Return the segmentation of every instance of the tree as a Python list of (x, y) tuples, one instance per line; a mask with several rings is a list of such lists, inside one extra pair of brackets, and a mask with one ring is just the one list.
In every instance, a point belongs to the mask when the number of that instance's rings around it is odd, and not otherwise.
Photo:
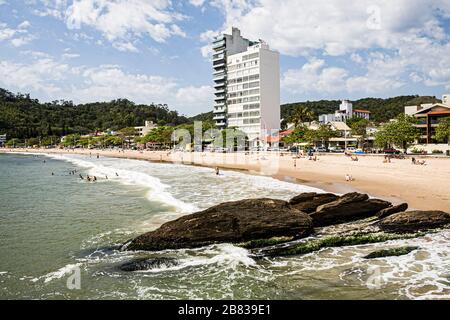
[(129, 148), (130, 144), (130, 143), (133, 138), (137, 135), (137, 130), (133, 127), (126, 127), (119, 130), (118, 135), (122, 141), (122, 147), (126, 142)]
[(437, 128), (436, 127), (436, 132), (435, 137), (438, 142), (448, 143), (450, 140), (450, 117), (444, 118), (446, 119), (441, 120)]
[(420, 130), (413, 125), (418, 121), (414, 117), (403, 114), (401, 114), (393, 121), (385, 125), (376, 133), (375, 138), (375, 142), (377, 146), (382, 147), (388, 147), (394, 145), (400, 146), (403, 150), (407, 151), (408, 145), (418, 139), (420, 135)]
[(142, 143), (152, 142), (161, 144), (165, 146), (170, 145), (172, 141), (172, 134), (175, 128), (167, 126), (161, 126), (163, 127), (158, 127), (154, 129), (153, 129), (145, 135), (141, 141)]
[(358, 136), (358, 145), (361, 149), (362, 148), (367, 135), (367, 128), (370, 123), (370, 121), (366, 119), (358, 117), (352, 117), (346, 121), (347, 125), (351, 128), (352, 134), (352, 135), (357, 136)]
[(313, 143), (321, 141), (324, 146), (328, 149), (330, 139), (336, 136), (336, 132), (333, 130), (329, 124), (321, 124), (317, 130), (309, 130), (307, 131), (305, 136), (307, 140)]
[(299, 126), (301, 127), (296, 128), (292, 133), (282, 139), (285, 144), (290, 145), (297, 143), (306, 142), (305, 135), (308, 129), (304, 126)]
[(306, 107), (302, 106), (297, 106), (294, 110), (289, 119), (290, 122), (294, 123), (295, 128), (296, 128), (301, 124), (307, 122), (313, 121), (315, 117), (315, 114)]
[(67, 147), (71, 146), (75, 146), (79, 143), (80, 139), (81, 138), (79, 134), (73, 134), (65, 136), (62, 142), (63, 145)]

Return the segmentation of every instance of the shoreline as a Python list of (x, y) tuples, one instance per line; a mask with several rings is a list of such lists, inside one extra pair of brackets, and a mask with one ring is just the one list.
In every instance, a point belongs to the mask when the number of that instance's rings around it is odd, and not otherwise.
[[(329, 154), (319, 155), (317, 161), (308, 160), (306, 157), (294, 159), (292, 155), (279, 156), (271, 152), (222, 154), (216, 153), (197, 153), (165, 151), (101, 150), (77, 149), (73, 150), (59, 149), (0, 149), (0, 153), (31, 153), (58, 154), (74, 154), (92, 156), (132, 159), (156, 162), (173, 163), (213, 168), (218, 167), (222, 170), (232, 170), (254, 175), (268, 176), (280, 180), (304, 185), (321, 189), (327, 192), (336, 193), (360, 192), (398, 204), (405, 201), (410, 205), (410, 209), (450, 211), (450, 158), (428, 158), (425, 166), (412, 165), (410, 159), (392, 159), (392, 163), (383, 163), (383, 156), (359, 156), (359, 161), (354, 162), (342, 154)], [(345, 174), (349, 174), (355, 179), (351, 182), (345, 182)]]

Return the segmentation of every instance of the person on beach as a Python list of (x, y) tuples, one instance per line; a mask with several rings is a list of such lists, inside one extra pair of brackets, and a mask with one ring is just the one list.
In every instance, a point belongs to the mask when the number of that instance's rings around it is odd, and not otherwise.
[(351, 175), (347, 174), (346, 174), (345, 178), (347, 182), (349, 182), (353, 181), (353, 179)]
[(106, 175), (105, 174), (105, 179), (108, 180), (108, 176)]
[(294, 168), (296, 168), (296, 159), (294, 159)]
[(216, 167), (215, 169), (216, 175), (219, 175), (220, 173), (219, 167)]
[(97, 159), (99, 159), (99, 154), (97, 154)]
[(416, 161), (415, 157), (411, 157), (413, 158), (411, 160), (413, 165), (416, 165)]

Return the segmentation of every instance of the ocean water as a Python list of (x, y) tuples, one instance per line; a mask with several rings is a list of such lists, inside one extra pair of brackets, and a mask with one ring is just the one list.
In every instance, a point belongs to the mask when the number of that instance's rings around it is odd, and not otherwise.
[[(186, 214), (226, 201), (259, 197), (286, 199), (304, 191), (319, 191), (313, 188), (269, 178), (228, 171), (218, 176), (208, 168), (132, 160), (70, 155), (60, 156), (9, 154), (0, 156), (0, 299), (286, 299), (450, 299), (450, 232), (446, 231), (411, 240), (391, 241), (387, 243), (325, 249), (308, 255), (254, 260), (247, 250), (228, 244), (214, 245), (202, 248), (159, 252), (120, 252), (119, 246), (133, 237), (156, 228), (165, 222)], [(120, 265), (134, 258), (166, 257), (175, 258), (180, 262), (175, 266), (164, 266), (146, 271), (124, 272), (119, 269)], [(362, 257), (377, 249), (402, 245), (420, 246), (420, 249), (405, 256), (366, 260)], [(96, 183), (89, 183), (77, 177), (80, 172), (83, 176), (94, 175), (99, 179)], [(67, 285), (76, 274), (79, 286), (75, 288)], [(68, 173), (77, 169), (75, 176)]]

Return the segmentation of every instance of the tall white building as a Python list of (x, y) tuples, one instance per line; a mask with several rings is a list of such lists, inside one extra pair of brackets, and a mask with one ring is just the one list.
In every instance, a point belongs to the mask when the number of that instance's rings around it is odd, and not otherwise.
[(214, 119), (218, 128), (223, 130), (227, 125), (227, 70), (227, 57), (233, 54), (245, 51), (251, 43), (250, 41), (242, 37), (239, 29), (235, 28), (232, 28), (232, 35), (224, 34), (217, 36), (212, 45), (214, 51), (213, 58), (213, 76), (215, 92), (214, 115)]
[(227, 47), (226, 66), (222, 71), (225, 77), (225, 85), (219, 87), (218, 79), (214, 78), (216, 85), (216, 105), (214, 109), (216, 123), (219, 128), (230, 127), (236, 127), (247, 134), (251, 146), (256, 146), (270, 134), (272, 130), (280, 130), (280, 86), (279, 63), (279, 54), (271, 50), (267, 44), (262, 41), (252, 42), (242, 38), (238, 29), (233, 28), (232, 42), (228, 39), (234, 46)]

